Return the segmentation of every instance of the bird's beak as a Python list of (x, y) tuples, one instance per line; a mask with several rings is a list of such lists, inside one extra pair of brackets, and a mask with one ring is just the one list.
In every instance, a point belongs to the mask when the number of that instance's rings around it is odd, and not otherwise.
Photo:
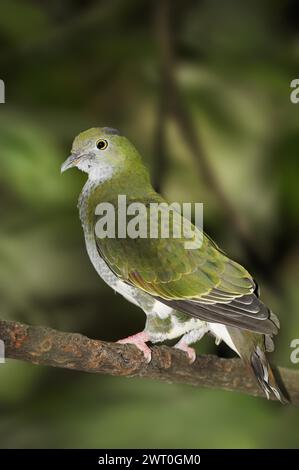
[(61, 168), (61, 173), (62, 173), (71, 168), (75, 166), (81, 157), (81, 155), (73, 153), (68, 157), (62, 165)]

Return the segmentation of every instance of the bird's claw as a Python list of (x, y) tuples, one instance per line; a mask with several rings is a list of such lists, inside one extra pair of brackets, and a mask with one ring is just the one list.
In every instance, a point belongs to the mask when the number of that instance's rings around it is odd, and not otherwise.
[(196, 352), (194, 348), (192, 348), (186, 343), (182, 341), (181, 341), (175, 345), (174, 348), (178, 349), (184, 352), (188, 355), (189, 363), (192, 364), (196, 359)]
[(133, 344), (142, 352), (147, 363), (151, 362), (151, 349), (146, 345), (146, 341), (149, 341), (149, 335), (145, 332), (141, 332), (134, 335), (118, 340), (117, 343), (122, 344)]

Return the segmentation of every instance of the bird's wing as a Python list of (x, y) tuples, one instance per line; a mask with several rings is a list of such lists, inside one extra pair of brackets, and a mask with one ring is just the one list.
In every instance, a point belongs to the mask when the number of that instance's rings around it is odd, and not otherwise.
[[(206, 235), (200, 234), (202, 241), (201, 247), (194, 249), (186, 248), (185, 242), (191, 240), (184, 237), (176, 238), (172, 237), (166, 238), (117, 238), (96, 238), (97, 247), (100, 255), (116, 275), (127, 283), (145, 291), (162, 302), (176, 309), (206, 321), (220, 323), (266, 334), (272, 334), (277, 332), (277, 328), (269, 318), (270, 314), (269, 310), (258, 298), (256, 291), (256, 283), (246, 269), (223, 254)], [(158, 194), (150, 200), (141, 201), (147, 208), (146, 213), (137, 215), (142, 224), (146, 220), (149, 234), (149, 221), (156, 223), (149, 208), (149, 202), (160, 202)], [(170, 219), (170, 226), (181, 225), (183, 220), (182, 215)], [(127, 200), (127, 204), (134, 201)], [(172, 229), (169, 235), (173, 235)]]

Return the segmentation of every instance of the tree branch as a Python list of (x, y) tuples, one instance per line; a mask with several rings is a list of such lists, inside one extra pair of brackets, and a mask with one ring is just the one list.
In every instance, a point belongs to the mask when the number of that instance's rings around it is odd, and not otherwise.
[[(164, 346), (152, 348), (152, 360), (150, 364), (145, 363), (142, 353), (134, 345), (125, 345), (90, 339), (80, 334), (61, 332), (47, 327), (37, 326), (32, 326), (10, 321), (0, 321), (0, 338), (4, 341), (6, 358), (18, 359), (35, 364), (69, 369), (87, 372), (108, 374), (113, 376), (142, 377), (164, 381), (170, 383), (182, 383), (196, 386), (241, 392), (253, 396), (264, 396), (251, 373), (239, 359), (225, 359), (210, 355), (199, 356), (193, 364), (189, 364), (186, 356), (183, 352)], [(299, 372), (283, 368), (277, 368), (276, 371), (293, 404), (299, 405)]]

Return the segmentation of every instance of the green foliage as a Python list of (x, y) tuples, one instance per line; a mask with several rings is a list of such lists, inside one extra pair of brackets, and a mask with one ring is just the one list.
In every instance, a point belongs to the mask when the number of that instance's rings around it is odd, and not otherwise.
[[(135, 0), (44, 2), (13, 0), (2, 0), (0, 22), (0, 70), (6, 85), (6, 104), (0, 106), (0, 305), (1, 317), (47, 325), (112, 341), (143, 328), (144, 314), (103, 285), (88, 261), (75, 202), (85, 177), (74, 170), (60, 177), (60, 166), (69, 153), (72, 140), (81, 130), (97, 126), (119, 127), (137, 146), (161, 187), (163, 195), (173, 201), (204, 201), (205, 229), (227, 253), (249, 267), (261, 285), (262, 297), (280, 317), (282, 326), (273, 360), (291, 368), (289, 342), (299, 336), (298, 297), (298, 216), (299, 206), (297, 178), (299, 107), (289, 101), (290, 82), (297, 74), (298, 38), (293, 24), (291, 1), (253, 1), (247, 4), (236, 0), (200, 2), (173, 2), (171, 17), (178, 65), (178, 80), (186, 107), (191, 113), (206, 156), (237, 211), (244, 215), (257, 248), (268, 260), (268, 274), (245, 257), (219, 200), (212, 194), (173, 119), (165, 119), (166, 158), (160, 170), (162, 153), (157, 151), (157, 124), (161, 95), (161, 45), (157, 44), (153, 23), (155, 2)], [(9, 361), (0, 367), (0, 396), (1, 404), (0, 437), (1, 447), (250, 447), (298, 447), (298, 410), (237, 394), (138, 380), (75, 373)], [(200, 352), (216, 352), (212, 339), (206, 338), (197, 347)], [(279, 285), (274, 287), (269, 274), (274, 275)]]

